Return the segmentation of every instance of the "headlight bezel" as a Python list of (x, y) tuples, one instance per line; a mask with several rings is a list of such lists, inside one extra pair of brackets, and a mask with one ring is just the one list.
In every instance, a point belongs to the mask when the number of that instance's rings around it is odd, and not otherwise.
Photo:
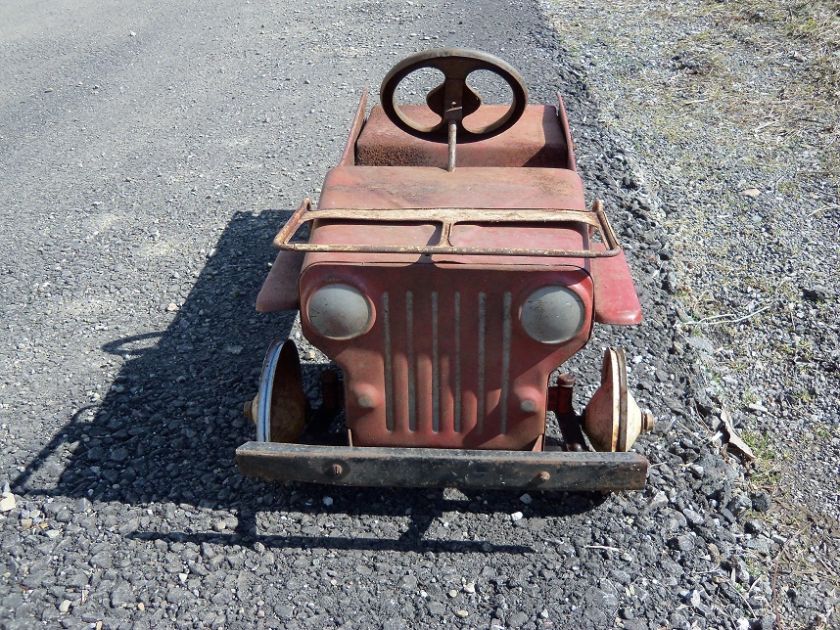
[[(371, 330), (376, 319), (375, 306), (367, 293), (357, 285), (344, 279), (335, 278), (321, 283), (307, 293), (302, 309), (302, 313), (310, 329), (319, 336), (333, 342), (349, 341), (362, 336)], [(349, 315), (358, 320), (365, 319), (364, 323), (357, 323), (342, 331), (339, 326), (347, 326), (348, 313), (335, 314), (330, 318), (328, 312), (329, 308), (349, 308), (339, 306), (329, 307), (328, 302), (332, 299), (341, 299), (341, 295), (334, 290), (340, 290), (344, 292), (344, 298), (360, 298), (352, 307), (364, 306), (365, 312), (364, 317), (359, 313)], [(322, 312), (329, 320), (326, 322), (320, 322)], [(313, 307), (321, 309), (321, 313), (316, 313), (313, 318)], [(321, 305), (316, 302), (320, 299), (325, 300)], [(330, 325), (339, 327), (331, 330)], [(330, 291), (332, 295), (323, 295)]]
[[(518, 311), (518, 322), (525, 335), (530, 339), (538, 343), (549, 346), (560, 346), (577, 338), (586, 326), (588, 310), (582, 296), (570, 286), (558, 283), (553, 283), (531, 288), (523, 294)], [(551, 302), (559, 299), (566, 302), (550, 308), (567, 309), (565, 315), (557, 322), (557, 314), (545, 313)], [(571, 327), (564, 327), (565, 323), (574, 319), (578, 321)], [(574, 312), (568, 312), (568, 308), (576, 308)]]

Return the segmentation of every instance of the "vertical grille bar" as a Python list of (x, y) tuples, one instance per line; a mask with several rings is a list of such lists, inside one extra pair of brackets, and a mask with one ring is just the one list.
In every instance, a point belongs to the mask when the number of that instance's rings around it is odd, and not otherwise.
[(511, 307), (512, 297), (511, 292), (505, 292), (503, 296), (503, 320), (501, 377), (500, 408), (500, 432), (503, 434), (507, 432), (508, 408), (509, 386), (510, 359), (511, 345)]
[(416, 371), (414, 345), (414, 324), (413, 295), (413, 291), (407, 291), (405, 295), (406, 325), (406, 349), (408, 372), (408, 397), (409, 431), (417, 431), (416, 392)]
[(432, 319), (432, 410), (433, 414), (432, 423), (433, 432), (440, 432), (440, 377), (439, 350), (438, 293), (434, 290), (431, 295)]
[(484, 426), (486, 398), (485, 395), (485, 361), (486, 349), (485, 345), (486, 329), (486, 323), (487, 297), (485, 292), (479, 292), (478, 299), (478, 365), (477, 410), (477, 428), (480, 434), (483, 430)]
[(393, 432), (395, 427), (394, 416), (392, 350), (389, 293), (384, 291), (382, 298), (383, 323), (384, 345), (384, 369), (385, 391), (386, 417), (386, 426), (389, 431)]
[(454, 323), (455, 337), (454, 350), (455, 354), (454, 361), (455, 365), (454, 378), (454, 431), (458, 434), (461, 430), (461, 332), (460, 292), (456, 291), (454, 297)]

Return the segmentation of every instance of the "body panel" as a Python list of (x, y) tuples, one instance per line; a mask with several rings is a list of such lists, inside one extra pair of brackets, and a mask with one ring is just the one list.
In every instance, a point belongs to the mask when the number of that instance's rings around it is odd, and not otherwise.
[[(522, 266), (515, 268), (458, 265), (344, 264), (325, 263), (307, 266), (301, 279), (302, 327), (307, 337), (339, 365), (345, 373), (346, 421), (355, 445), (397, 446), (429, 446), (451, 448), (540, 449), (545, 426), (547, 385), (549, 374), (582, 347), (590, 335), (592, 316), (591, 278), (582, 270), (570, 268), (550, 270)], [(584, 309), (583, 326), (570, 341), (556, 345), (539, 344), (524, 333), (519, 320), (519, 308), (531, 291), (555, 283), (576, 290)], [(322, 285), (341, 282), (355, 287), (370, 298), (374, 320), (368, 332), (352, 340), (337, 341), (321, 337), (308, 321), (306, 310), (307, 298)]]

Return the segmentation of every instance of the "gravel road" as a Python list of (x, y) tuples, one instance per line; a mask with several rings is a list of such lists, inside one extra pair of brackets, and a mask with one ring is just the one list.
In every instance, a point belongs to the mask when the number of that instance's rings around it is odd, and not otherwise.
[[(804, 539), (774, 525), (772, 494), (750, 482), (743, 462), (709, 439), (719, 410), (707, 391), (702, 342), (688, 342), (679, 324), (685, 312), (671, 285), (678, 266), (656, 189), (647, 184), (632, 142), (606, 119), (590, 68), (551, 26), (551, 8), (529, 1), (452, 3), (375, 1), (273, 3), (187, 2), (111, 4), (82, 0), (20, 3), (3, 6), (0, 32), (0, 381), (0, 627), (407, 628), (770, 628), (780, 625), (831, 624), (837, 600), (827, 563), (837, 562), (819, 549), (809, 571), (785, 571), (781, 587), (777, 561)], [(588, 350), (572, 361), (582, 377), (580, 400), (592, 393), (602, 347), (616, 343), (627, 348), (637, 397), (657, 414), (660, 429), (637, 446), (653, 463), (647, 489), (611, 496), (389, 491), (274, 486), (240, 478), (233, 464), (233, 450), (253, 434), (239, 410), (256, 385), (262, 353), (272, 337), (300, 334), (292, 317), (256, 315), (253, 300), (272, 256), (271, 237), (304, 195), (317, 194), (324, 172), (338, 159), (361, 87), (376, 86), (393, 63), (411, 52), (444, 45), (474, 47), (498, 54), (522, 70), (534, 101), (551, 102), (557, 89), (566, 97), (588, 194), (604, 197), (638, 281), (647, 320), (638, 330), (599, 330)], [(323, 358), (303, 344), (306, 374), (313, 376)]]

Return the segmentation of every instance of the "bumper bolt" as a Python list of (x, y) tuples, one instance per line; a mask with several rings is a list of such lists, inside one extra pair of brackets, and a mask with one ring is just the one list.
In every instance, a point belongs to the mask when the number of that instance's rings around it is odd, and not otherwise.
[(333, 463), (330, 468), (330, 474), (334, 477), (340, 477), (344, 472), (342, 465), (338, 463)]

